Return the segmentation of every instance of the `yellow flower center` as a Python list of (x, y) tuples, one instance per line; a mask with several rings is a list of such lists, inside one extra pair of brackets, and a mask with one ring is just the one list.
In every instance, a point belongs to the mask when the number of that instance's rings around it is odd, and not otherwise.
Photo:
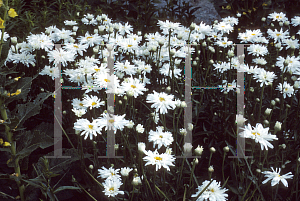
[(105, 82), (110, 82), (110, 80), (108, 79), (104, 79)]
[(163, 138), (162, 134), (161, 136), (160, 134), (159, 138)]
[(163, 101), (165, 101), (165, 99), (161, 97), (158, 99), (162, 102)]
[(110, 123), (114, 123), (114, 119), (110, 119), (109, 122)]
[(76, 45), (72, 45), (76, 48), (80, 48)]
[(277, 20), (279, 17), (280, 16), (276, 16)]
[(214, 189), (211, 189), (211, 192), (214, 192)]
[(90, 36), (88, 37), (86, 38), (89, 39), (94, 38)]
[(128, 47), (132, 47), (132, 45), (128, 44)]
[(99, 70), (101, 69), (95, 69), (97, 68), (93, 69), (97, 72), (101, 71)]
[(153, 158), (156, 160), (157, 160), (161, 161), (162, 159), (163, 158), (157, 156)]
[(98, 103), (92, 102), (92, 106), (96, 105)]
[(89, 125), (87, 126), (91, 129), (93, 129), (93, 125)]
[(277, 32), (276, 36), (280, 36), (282, 34), (278, 33)]
[(251, 133), (254, 135), (260, 135), (260, 133), (254, 132)]
[(136, 88), (136, 86), (135, 85), (131, 85), (132, 88)]
[(224, 45), (228, 43), (224, 42), (222, 42), (223, 45), (224, 43)]
[(114, 187), (110, 187), (112, 188), (109, 188), (109, 191), (114, 191)]
[(83, 104), (81, 103), (78, 105), (83, 106)]
[(287, 91), (289, 89), (286, 88), (283, 90)]

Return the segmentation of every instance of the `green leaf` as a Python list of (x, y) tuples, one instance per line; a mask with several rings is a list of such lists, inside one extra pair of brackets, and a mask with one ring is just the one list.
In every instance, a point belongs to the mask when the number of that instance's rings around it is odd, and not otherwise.
[(55, 194), (60, 191), (69, 189), (74, 190), (80, 190), (81, 188), (80, 187), (70, 186), (60, 186), (62, 187), (57, 187), (59, 188), (55, 189), (53, 193)]
[(30, 155), (33, 151), (40, 147), (41, 148), (43, 149), (52, 146), (54, 143), (54, 139), (44, 133), (40, 133), (40, 131), (36, 130), (32, 132), (30, 131), (26, 131), (19, 141), (23, 144), (24, 142), (24, 148), (21, 150), (17, 152), (16, 156), (20, 159)]
[[(62, 172), (66, 170), (70, 167), (70, 164), (76, 161), (80, 160), (80, 156), (77, 151), (78, 150), (72, 149), (66, 149), (62, 148), (63, 151), (62, 155), (65, 156), (72, 156), (69, 158), (50, 158), (48, 159), (49, 163), (50, 171), (55, 174), (61, 173)], [(40, 158), (37, 164), (41, 170), (42, 166), (43, 168), (43, 163), (41, 158)], [(94, 156), (91, 154), (84, 154), (83, 157), (86, 158), (91, 158)], [(54, 154), (54, 152), (50, 152), (50, 153), (45, 156), (53, 156)]]
[(32, 102), (29, 102), (25, 104), (18, 104), (15, 110), (12, 111), (17, 115), (17, 116), (20, 120), (19, 125), (18, 123), (17, 127), (22, 125), (27, 119), (39, 113), (40, 109), (41, 109), (41, 105), (48, 97), (52, 95), (53, 94), (49, 92), (47, 93), (46, 92), (38, 94), (37, 98)]
[(1, 56), (0, 60), (3, 61), (5, 61), (7, 58), (9, 52), (10, 46), (10, 40), (7, 40), (7, 41), (3, 43), (2, 48)]

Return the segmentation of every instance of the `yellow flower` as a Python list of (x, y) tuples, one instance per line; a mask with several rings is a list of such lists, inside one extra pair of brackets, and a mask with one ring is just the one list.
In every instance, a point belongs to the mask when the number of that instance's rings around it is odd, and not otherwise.
[(19, 95), (21, 93), (21, 89), (18, 89), (15, 94), (15, 95)]
[(13, 18), (17, 16), (18, 16), (16, 12), (13, 8), (10, 8), (8, 12), (8, 15)]
[(5, 28), (5, 26), (3, 25), (5, 21), (0, 18), (0, 28)]
[(8, 142), (4, 142), (3, 146), (10, 146), (12, 145)]

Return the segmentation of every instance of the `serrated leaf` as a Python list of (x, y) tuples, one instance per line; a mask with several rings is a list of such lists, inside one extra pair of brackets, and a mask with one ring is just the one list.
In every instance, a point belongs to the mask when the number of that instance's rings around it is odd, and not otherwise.
[(25, 144), (25, 145), (23, 149), (17, 152), (16, 156), (20, 159), (21, 159), (29, 155), (35, 150), (40, 147), (41, 148), (43, 149), (52, 146), (54, 143), (54, 139), (51, 137), (47, 135), (44, 134), (46, 133), (41, 133), (37, 130), (32, 133), (31, 131), (26, 131), (24, 135), (24, 136), (21, 137), (19, 141), (24, 141), (19, 143)]
[(13, 112), (17, 115), (20, 120), (19, 124), (16, 126), (22, 126), (23, 123), (29, 118), (39, 113), (40, 109), (41, 109), (41, 105), (48, 97), (52, 95), (52, 93), (45, 93), (47, 92), (38, 94), (37, 98), (32, 102), (29, 102), (25, 104), (18, 104), (16, 108)]
[(60, 191), (69, 189), (72, 190), (80, 190), (81, 188), (80, 187), (70, 186), (60, 186), (62, 187), (57, 187), (59, 188), (55, 189), (53, 193), (55, 194)]

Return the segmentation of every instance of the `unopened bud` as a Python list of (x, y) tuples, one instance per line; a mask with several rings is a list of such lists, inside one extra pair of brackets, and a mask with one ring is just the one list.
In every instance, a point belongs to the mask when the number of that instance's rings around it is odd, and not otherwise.
[(265, 115), (268, 115), (266, 116), (270, 115), (270, 114), (272, 110), (273, 109), (267, 108), (265, 111)]
[(225, 152), (229, 152), (229, 147), (227, 146), (223, 148), (224, 153)]

